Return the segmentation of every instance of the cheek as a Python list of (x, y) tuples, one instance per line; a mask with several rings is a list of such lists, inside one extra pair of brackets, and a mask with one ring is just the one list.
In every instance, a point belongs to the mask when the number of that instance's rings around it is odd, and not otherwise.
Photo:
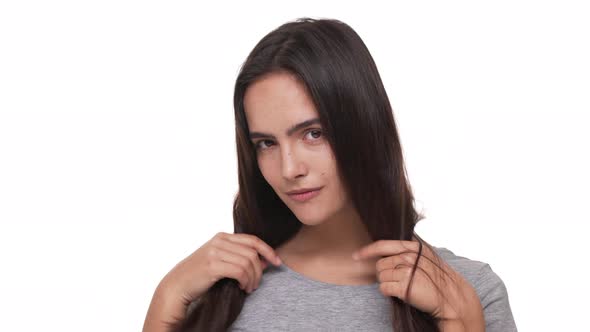
[(258, 165), (259, 169), (262, 175), (267, 182), (274, 188), (277, 177), (276, 171), (276, 167), (273, 166), (271, 162), (260, 160), (259, 158)]

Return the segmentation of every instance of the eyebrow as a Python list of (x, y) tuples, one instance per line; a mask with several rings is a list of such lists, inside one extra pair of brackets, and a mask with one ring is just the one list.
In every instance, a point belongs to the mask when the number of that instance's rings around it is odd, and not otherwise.
[[(319, 124), (321, 119), (317, 118), (313, 118), (294, 125), (287, 130), (286, 133), (287, 136), (291, 136), (297, 131), (301, 129), (314, 124)], [(251, 132), (249, 136), (250, 136), (250, 139), (259, 138), (271, 138), (275, 139), (274, 135), (265, 133), (255, 132)]]

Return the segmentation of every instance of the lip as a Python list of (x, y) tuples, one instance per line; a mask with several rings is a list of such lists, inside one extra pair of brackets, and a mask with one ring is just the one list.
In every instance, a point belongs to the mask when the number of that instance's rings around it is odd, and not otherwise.
[[(309, 189), (304, 189), (308, 191), (305, 191), (301, 192), (301, 190), (296, 191), (292, 191), (296, 193), (294, 193), (292, 193), (287, 194), (294, 200), (300, 202), (305, 202), (319, 195), (320, 192), (323, 187), (317, 187), (319, 188)], [(297, 193), (298, 191), (301, 193)]]
[(294, 190), (287, 192), (288, 195), (297, 194), (305, 193), (306, 192), (318, 190), (322, 188), (323, 187), (316, 187), (314, 188), (305, 188)]

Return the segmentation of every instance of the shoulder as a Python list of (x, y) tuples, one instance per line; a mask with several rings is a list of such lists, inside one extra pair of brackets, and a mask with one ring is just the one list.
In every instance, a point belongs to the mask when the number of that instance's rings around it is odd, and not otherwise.
[(504, 282), (501, 278), (491, 267), (488, 263), (471, 259), (458, 255), (446, 248), (438, 247), (433, 247), (438, 255), (452, 268), (463, 276), (475, 289), (481, 302), (486, 322), (486, 331), (516, 331), (516, 327), (510, 305), (507, 288)]
[(460, 256), (448, 249), (443, 247), (433, 247), (438, 255), (449, 265), (463, 276), (466, 280), (470, 282), (474, 287), (479, 284), (479, 279), (482, 274), (489, 275), (494, 275), (499, 278), (491, 269), (488, 263), (467, 258), (467, 257)]
[(437, 254), (452, 268), (463, 276), (476, 290), (482, 301), (482, 305), (487, 302), (489, 296), (493, 293), (501, 294), (502, 293), (507, 293), (506, 287), (500, 276), (494, 271), (488, 263), (471, 259), (458, 255), (446, 248), (438, 247), (434, 247)]

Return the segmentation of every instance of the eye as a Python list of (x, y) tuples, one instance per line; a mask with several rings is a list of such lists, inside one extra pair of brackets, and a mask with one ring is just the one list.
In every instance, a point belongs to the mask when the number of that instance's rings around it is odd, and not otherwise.
[(270, 140), (261, 140), (253, 144), (256, 150), (265, 150), (266, 148), (261, 147), (261, 143), (268, 142), (273, 142)]
[(322, 134), (322, 131), (317, 129), (311, 129), (310, 131), (306, 132), (306, 135), (310, 133), (312, 133), (312, 137), (314, 137), (314, 141), (320, 138)]

